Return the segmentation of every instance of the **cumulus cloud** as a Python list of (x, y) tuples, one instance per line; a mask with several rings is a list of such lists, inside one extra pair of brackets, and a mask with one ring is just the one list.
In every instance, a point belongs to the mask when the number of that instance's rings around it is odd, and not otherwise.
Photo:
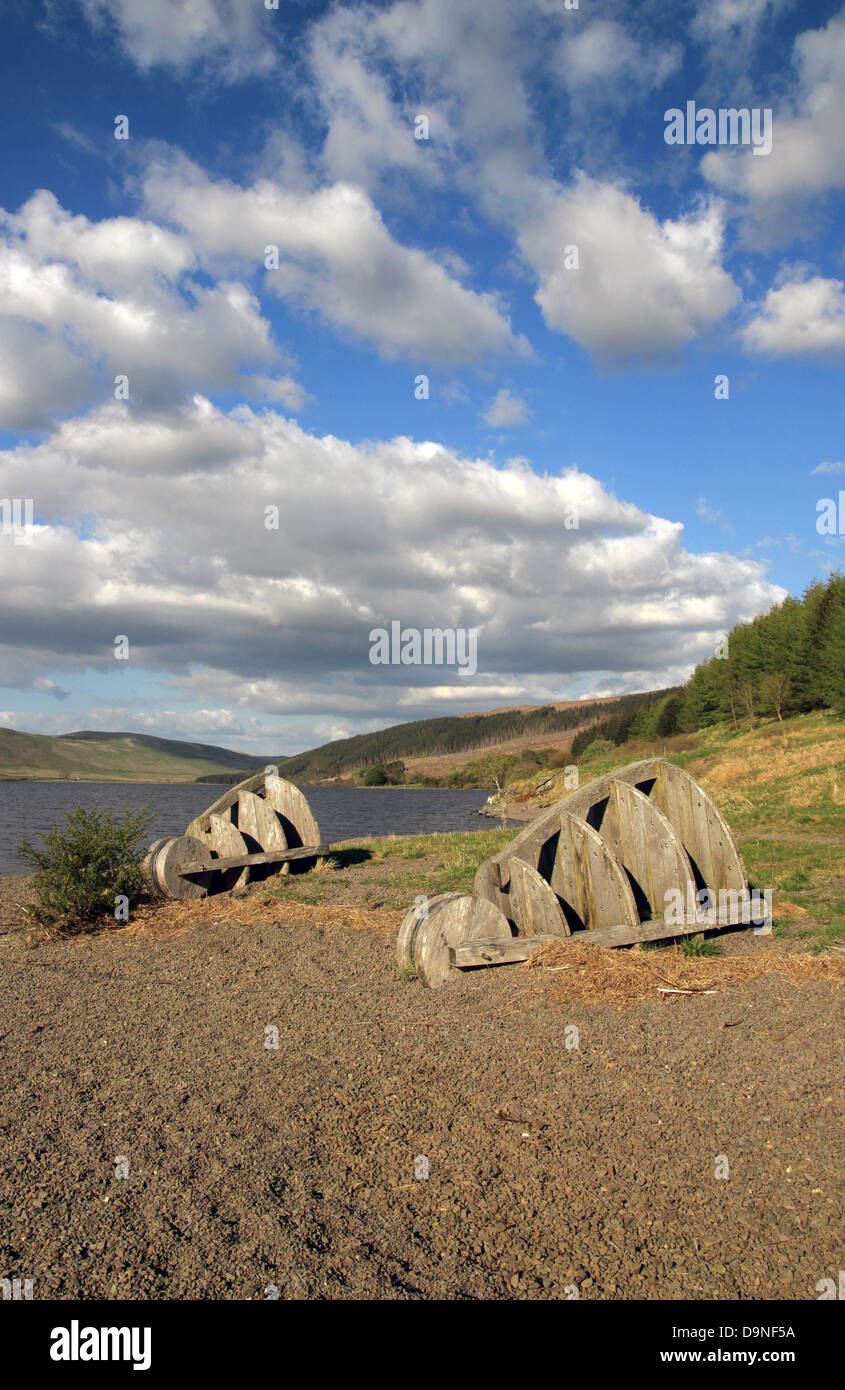
[[(558, 58), (564, 84), (572, 94), (599, 87), (605, 101), (619, 95), (630, 101), (639, 99), (652, 88), (659, 87), (680, 65), (683, 51), (680, 43), (672, 42), (663, 44), (641, 43), (620, 23), (614, 20), (596, 19), (571, 36), (561, 38)], [(619, 87), (609, 88), (607, 83), (620, 83)]]
[(430, 255), (395, 241), (367, 193), (355, 184), (339, 183), (312, 192), (292, 191), (265, 179), (246, 189), (225, 181), (213, 182), (193, 163), (178, 157), (152, 164), (144, 179), (144, 194), (151, 213), (184, 229), (201, 254), (213, 264), (239, 256), (246, 268), (265, 263), (265, 247), (278, 247), (279, 265), (267, 271), (266, 289), (313, 311), (334, 326), (372, 342), (385, 357), (403, 356), (452, 364), (477, 363), (487, 353), (528, 353), (526, 341), (516, 337), (493, 295), (467, 289)]
[(784, 101), (778, 102), (774, 115), (772, 152), (764, 158), (731, 149), (708, 153), (700, 164), (705, 177), (719, 188), (743, 196), (756, 206), (759, 219), (774, 217), (772, 205), (784, 204), (795, 196), (805, 198), (845, 185), (845, 8), (822, 28), (806, 31), (795, 40), (793, 58), (796, 74), (794, 85)]
[(845, 285), (842, 281), (818, 276), (798, 277), (769, 290), (761, 306), (742, 332), (742, 341), (748, 352), (778, 356), (802, 356), (824, 358), (837, 358), (845, 354)]
[(811, 470), (811, 475), (822, 474), (832, 474), (845, 473), (845, 462), (836, 462), (829, 461), (821, 463)]
[[(166, 672), (181, 701), (239, 716), (252, 709), (286, 719), (305, 714), (331, 721), (395, 717), (398, 697), (408, 717), (452, 700), (454, 708), (466, 708), (466, 682), (442, 667), (376, 667), (369, 662), (369, 631), (398, 619), (406, 627), (477, 627), (478, 671), (471, 684), (483, 704), (483, 693), (568, 687), (588, 673), (649, 673), (647, 684), (659, 685), (710, 653), (714, 635), (782, 597), (756, 563), (728, 554), (691, 555), (683, 547), (681, 524), (650, 515), (608, 493), (596, 479), (573, 468), (558, 476), (538, 476), (520, 459), (498, 466), (490, 460), (462, 457), (441, 445), (402, 438), (356, 446), (331, 436), (317, 437), (276, 413), (241, 407), (226, 414), (199, 398), (177, 413), (147, 422), (145, 437), (125, 407), (116, 403), (68, 421), (44, 443), (20, 446), (3, 456), (3, 482), (24, 476), (41, 524), (29, 547), (0, 546), (0, 602), (10, 678), (22, 684), (87, 667), (114, 676), (113, 637), (129, 636), (131, 669)], [(151, 487), (144, 459), (166, 476)], [(273, 508), (278, 507), (279, 530), (266, 527)]]
[[(230, 278), (209, 286), (196, 279), (197, 261), (187, 239), (152, 222), (124, 216), (94, 222), (63, 209), (53, 194), (40, 189), (14, 215), (0, 210), (0, 321), (3, 343), (0, 353), (0, 428), (39, 429), (59, 412), (81, 405), (96, 387), (100, 395), (114, 392), (114, 375), (127, 375), (130, 398), (136, 405), (159, 407), (176, 401), (193, 385), (221, 389), (249, 386), (242, 365), (283, 366), (288, 360), (273, 341), (269, 323), (262, 317), (257, 299), (243, 284)], [(288, 377), (277, 382), (279, 397), (294, 405)]]
[(142, 0), (79, 0), (85, 18), (98, 34), (105, 32), (113, 34), (126, 54), (143, 73), (160, 66), (184, 74), (199, 66), (212, 70), (218, 78), (232, 83), (248, 76), (269, 75), (277, 65), (274, 22), (279, 17), (254, 0)]
[(68, 691), (58, 686), (53, 680), (43, 677), (37, 677), (33, 682), (33, 688), (36, 692), (49, 695), (60, 701), (67, 699), (69, 695)]
[[(570, 335), (602, 361), (620, 361), (671, 354), (722, 319), (740, 297), (736, 285), (720, 263), (723, 234), (722, 214), (714, 203), (686, 217), (660, 222), (630, 192), (581, 176), (568, 188), (547, 191), (536, 215), (519, 231), (522, 254), (540, 277), (536, 299), (549, 326)], [(578, 248), (578, 268), (567, 267), (567, 247)]]
[(481, 416), (487, 424), (494, 428), (502, 428), (520, 425), (528, 423), (531, 413), (524, 399), (511, 393), (507, 388), (501, 388)]

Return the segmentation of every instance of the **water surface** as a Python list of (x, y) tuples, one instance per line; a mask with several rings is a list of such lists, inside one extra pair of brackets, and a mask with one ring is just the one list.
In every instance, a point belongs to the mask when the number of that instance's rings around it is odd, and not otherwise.
[[(188, 823), (224, 793), (225, 784), (181, 784), (69, 782), (21, 782), (0, 782), (0, 874), (21, 873), (27, 868), (14, 853), (23, 838), (40, 844), (36, 837), (56, 823), (63, 826), (65, 815), (76, 803), (120, 815), (125, 805), (134, 810), (146, 804), (157, 813), (148, 833), (148, 841), (162, 836), (183, 834)], [(490, 792), (461, 789), (302, 787), (318, 821), (324, 843), (357, 837), (452, 831), (476, 831), (491, 828), (492, 823), (477, 814)]]

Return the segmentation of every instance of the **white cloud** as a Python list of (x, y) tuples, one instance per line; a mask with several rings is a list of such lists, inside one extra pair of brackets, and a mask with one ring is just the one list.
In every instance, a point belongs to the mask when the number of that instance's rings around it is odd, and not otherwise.
[(709, 506), (706, 497), (700, 496), (697, 501), (696, 510), (697, 515), (708, 522), (714, 523), (722, 520), (722, 512)]
[(353, 184), (341, 183), (309, 193), (287, 190), (266, 179), (246, 189), (228, 182), (211, 182), (199, 168), (181, 157), (151, 165), (144, 180), (144, 193), (151, 213), (184, 228), (201, 255), (213, 265), (239, 256), (245, 268), (263, 266), (266, 246), (278, 246), (280, 265), (266, 273), (266, 289), (317, 313), (333, 325), (372, 342), (385, 357), (402, 356), (451, 364), (478, 363), (486, 353), (528, 353), (525, 339), (515, 337), (493, 294), (468, 290), (424, 251), (402, 245), (393, 238), (366, 192)]
[(210, 68), (218, 78), (232, 82), (251, 76), (270, 74), (277, 65), (273, 23), (279, 19), (258, 0), (140, 0), (80, 0), (84, 15), (94, 30), (115, 32), (123, 49), (142, 73), (157, 67), (169, 68), (179, 73), (186, 73), (200, 65)]
[[(652, 88), (659, 87), (680, 66), (683, 48), (677, 41), (659, 45), (648, 42), (639, 43), (624, 26), (615, 20), (595, 19), (571, 36), (561, 38), (558, 59), (564, 84), (572, 94), (588, 88), (600, 88), (604, 101), (612, 100), (615, 95), (624, 95), (630, 102), (639, 99)], [(606, 84), (619, 82), (620, 86), (614, 89)]]
[[(520, 228), (521, 252), (540, 277), (537, 301), (549, 326), (570, 335), (602, 361), (655, 358), (675, 351), (722, 319), (740, 297), (734, 282), (720, 265), (723, 232), (721, 210), (712, 204), (691, 215), (662, 223), (630, 194), (621, 189), (580, 176), (569, 188), (546, 192), (533, 219)], [(566, 268), (566, 247), (578, 247), (579, 268)]]
[[(65, 422), (52, 438), (2, 455), (2, 482), (24, 475), (42, 525), (28, 547), (0, 546), (0, 609), (6, 652), (6, 681), (30, 688), (32, 681), (90, 667), (116, 686), (113, 640), (117, 633), (130, 637), (129, 672), (166, 671), (180, 701), (238, 718), (258, 710), (286, 720), (305, 714), (345, 726), (352, 719), (390, 719), (407, 689), (452, 688), (456, 707), (466, 708), (465, 681), (441, 668), (389, 668), (370, 665), (368, 633), (396, 619), (412, 627), (478, 627), (476, 687), (493, 692), (567, 686), (585, 673), (647, 672), (655, 687), (710, 653), (713, 634), (759, 612), (782, 596), (755, 562), (726, 553), (693, 555), (683, 549), (681, 526), (619, 500), (583, 471), (539, 477), (523, 462), (463, 458), (438, 444), (401, 438), (357, 446), (333, 437), (317, 437), (272, 412), (239, 407), (226, 416), (200, 397), (176, 413), (139, 423), (117, 402)], [(267, 506), (279, 506), (279, 530), (265, 528)], [(167, 476), (151, 487), (150, 469)], [(567, 528), (575, 507), (581, 527)]]
[(531, 413), (524, 399), (511, 393), (507, 388), (501, 388), (482, 415), (485, 422), (493, 428), (504, 428), (521, 425), (528, 423)]
[(832, 474), (845, 473), (845, 462), (823, 462), (811, 470), (811, 475), (822, 474)]
[[(369, 9), (335, 9), (313, 27), (309, 47), (309, 62), (316, 98), (320, 103), (327, 126), (321, 163), (331, 181), (354, 181), (366, 187), (375, 185), (386, 168), (412, 168), (416, 179), (438, 178), (437, 160), (429, 158), (432, 144), (419, 142), (414, 137), (413, 111), (406, 102), (400, 106), (390, 93), (387, 75), (375, 69), (368, 45), (375, 17)], [(435, 137), (441, 134), (435, 117)], [(430, 122), (435, 113), (425, 110)]]
[(59, 686), (51, 679), (42, 677), (38, 677), (33, 682), (33, 689), (37, 692), (43, 694), (47, 694), (60, 701), (68, 698), (69, 692)]
[(768, 205), (797, 197), (809, 197), (845, 185), (845, 8), (823, 28), (805, 31), (795, 40), (793, 60), (798, 73), (792, 90), (784, 101), (769, 102), (774, 108), (772, 153), (764, 157), (727, 149), (705, 155), (700, 166), (705, 177), (723, 189), (743, 196), (757, 205), (759, 218), (770, 222), (774, 215)]
[(770, 289), (758, 311), (741, 333), (746, 351), (782, 356), (838, 357), (845, 353), (845, 285), (842, 281), (814, 276), (787, 281), (778, 288)]
[(700, 0), (693, 22), (693, 32), (699, 35), (736, 35), (736, 31), (758, 26), (770, 7), (770, 0)]
[[(188, 240), (151, 222), (122, 216), (95, 222), (62, 209), (53, 194), (41, 189), (15, 215), (0, 211), (0, 314), (4, 343), (0, 351), (0, 428), (39, 429), (53, 416), (84, 403), (96, 389), (101, 396), (113, 394), (115, 375), (127, 375), (131, 400), (150, 409), (173, 402), (196, 384), (207, 390), (248, 386), (241, 369), (245, 363), (270, 367), (286, 364), (256, 299), (244, 285), (228, 278), (208, 287), (195, 279), (196, 259)], [(294, 404), (297, 388), (286, 376), (273, 387), (265, 382), (264, 391)]]

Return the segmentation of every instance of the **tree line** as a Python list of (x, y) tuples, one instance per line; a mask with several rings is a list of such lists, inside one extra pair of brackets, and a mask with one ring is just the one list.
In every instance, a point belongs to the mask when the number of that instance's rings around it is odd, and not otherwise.
[(618, 745), (631, 739), (655, 740), (725, 722), (733, 726), (753, 728), (760, 718), (785, 719), (789, 716), (825, 708), (845, 714), (845, 575), (836, 571), (825, 581), (814, 581), (800, 598), (789, 597), (755, 620), (736, 625), (713, 657), (698, 666), (689, 681), (679, 691), (666, 694), (635, 711), (622, 711), (575, 735), (571, 751), (574, 758), (598, 738)]

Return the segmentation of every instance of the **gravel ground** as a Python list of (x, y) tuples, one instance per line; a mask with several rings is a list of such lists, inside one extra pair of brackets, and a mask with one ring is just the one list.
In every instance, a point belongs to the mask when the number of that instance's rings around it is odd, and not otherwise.
[[(816, 1282), (842, 1268), (842, 989), (819, 980), (796, 986), (772, 975), (715, 996), (677, 996), (618, 1007), (559, 1003), (552, 972), (513, 967), (461, 975), (440, 992), (399, 980), (393, 958), (396, 913), (344, 916), (343, 910), (267, 903), (267, 920), (244, 925), (236, 899), (219, 899), (219, 917), (185, 915), (183, 927), (117, 932), (28, 946), (20, 930), (0, 934), (2, 1110), (0, 1154), (0, 1274), (34, 1280), (35, 1298), (257, 1298), (270, 1286), (284, 1298), (561, 1298), (618, 1299), (816, 1299)], [(6, 902), (22, 894), (24, 881), (6, 880)], [(278, 1049), (265, 1047), (267, 1025), (278, 1028)], [(580, 1030), (578, 1048), (564, 1045), (571, 1023)], [(729, 1178), (716, 1178), (718, 1156), (727, 1156)], [(128, 1177), (114, 1175), (120, 1157), (128, 1162)]]

